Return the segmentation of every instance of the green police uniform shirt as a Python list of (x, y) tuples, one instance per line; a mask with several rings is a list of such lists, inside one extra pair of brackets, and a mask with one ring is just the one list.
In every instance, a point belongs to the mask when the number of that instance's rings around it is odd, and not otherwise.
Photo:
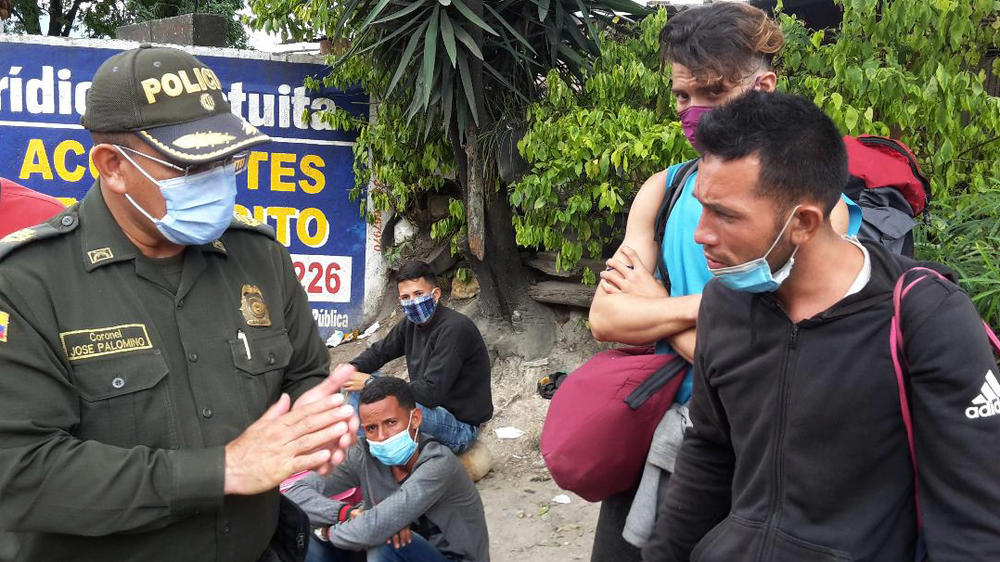
[(117, 226), (96, 183), (80, 203), (38, 226), (16, 232), (0, 242), (0, 467), (0, 528), (17, 532), (22, 539), (21, 560), (253, 561), (265, 551), (276, 526), (279, 498), (277, 490), (254, 496), (224, 496), (224, 446), (249, 426), (285, 391), (295, 398), (327, 375), (329, 359), (286, 249), (274, 240), (269, 227), (237, 219), (216, 243), (187, 247), (176, 293), (155, 264), (141, 254)]

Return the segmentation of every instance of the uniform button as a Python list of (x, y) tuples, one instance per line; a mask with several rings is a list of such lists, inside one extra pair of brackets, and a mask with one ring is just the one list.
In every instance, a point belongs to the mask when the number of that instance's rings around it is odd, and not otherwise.
[(207, 419), (211, 418), (213, 416), (213, 412), (211, 408), (207, 407), (206, 407), (202, 409), (202, 416)]
[(61, 221), (60, 221), (63, 226), (68, 227), (73, 225), (75, 221), (74, 217), (68, 215), (63, 217), (62, 217)]
[(184, 304), (184, 299), (180, 299), (176, 304), (177, 308), (183, 308)]
[(223, 534), (229, 535), (231, 529), (230, 526), (229, 522), (225, 522), (223, 526)]
[(120, 377), (115, 377), (112, 381), (112, 386), (116, 389), (120, 389), (125, 386), (125, 382), (124, 378)]
[(269, 353), (267, 357), (267, 364), (270, 365), (274, 365), (276, 362), (276, 358), (274, 354), (275, 353)]
[(193, 363), (198, 361), (198, 354), (193, 352), (192, 352), (187, 355), (189, 361)]

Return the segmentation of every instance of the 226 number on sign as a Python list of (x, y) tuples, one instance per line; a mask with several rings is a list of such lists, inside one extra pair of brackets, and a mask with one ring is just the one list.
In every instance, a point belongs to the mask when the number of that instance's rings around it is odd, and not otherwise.
[(333, 256), (292, 254), (291, 257), (294, 270), (307, 295), (310, 302), (349, 303), (351, 298), (352, 257), (348, 256)]

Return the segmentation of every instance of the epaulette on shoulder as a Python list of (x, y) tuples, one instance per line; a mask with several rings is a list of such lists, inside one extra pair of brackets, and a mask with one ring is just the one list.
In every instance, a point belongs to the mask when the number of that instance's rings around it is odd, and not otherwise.
[(231, 229), (250, 230), (267, 236), (272, 239), (276, 238), (274, 229), (268, 225), (257, 220), (252, 217), (245, 216), (235, 212), (229, 227)]
[(76, 229), (79, 224), (77, 204), (73, 206), (42, 223), (13, 232), (0, 239), (0, 261), (16, 249), (43, 240), (66, 234)]

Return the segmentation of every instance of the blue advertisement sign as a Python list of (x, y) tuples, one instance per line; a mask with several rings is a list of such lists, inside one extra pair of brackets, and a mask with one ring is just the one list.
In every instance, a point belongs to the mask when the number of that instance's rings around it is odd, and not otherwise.
[[(273, 226), (279, 241), (291, 251), (294, 269), (307, 293), (323, 339), (334, 331), (358, 328), (363, 318), (366, 226), (346, 192), (354, 186), (353, 159), (354, 133), (335, 130), (313, 111), (339, 108), (367, 118), (368, 98), (360, 89), (307, 91), (302, 84), (307, 76), (321, 77), (326, 73), (323, 65), (300, 61), (294, 62), (257, 53), (224, 49), (188, 48), (218, 75), (233, 111), (273, 138), (274, 142), (252, 149), (246, 172), (239, 177), (236, 212)], [(102, 62), (116, 52), (138, 45), (120, 41), (65, 41), (0, 35), (0, 176), (55, 197), (68, 205), (83, 197), (96, 178), (96, 171), (89, 161), (90, 136), (80, 125), (91, 78)]]

